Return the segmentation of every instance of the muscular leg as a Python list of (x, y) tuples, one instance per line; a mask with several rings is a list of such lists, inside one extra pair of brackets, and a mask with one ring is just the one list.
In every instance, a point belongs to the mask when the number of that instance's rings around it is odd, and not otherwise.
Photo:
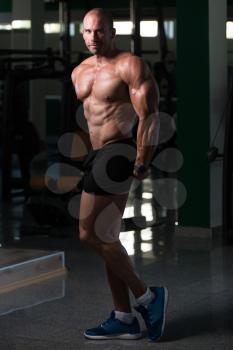
[(106, 264), (106, 269), (108, 281), (111, 291), (115, 310), (129, 313), (131, 312), (131, 308), (129, 295), (129, 291), (128, 287), (123, 280), (118, 277), (111, 269), (110, 270)]
[(128, 286), (136, 298), (137, 298), (146, 292), (146, 286), (144, 282), (140, 280), (134, 269), (126, 251), (119, 241), (119, 236), (121, 221), (127, 199), (127, 195), (119, 195), (99, 196), (83, 192), (82, 195), (80, 207), (80, 216), (79, 223), (80, 239), (87, 242), (90, 246), (96, 250), (99, 255), (104, 259), (107, 269), (110, 287), (112, 291), (114, 302), (122, 311), (129, 312), (129, 297), (127, 287)]

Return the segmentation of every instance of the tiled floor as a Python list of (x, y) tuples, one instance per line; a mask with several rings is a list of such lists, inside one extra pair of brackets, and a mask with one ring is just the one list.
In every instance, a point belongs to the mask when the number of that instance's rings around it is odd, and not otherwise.
[[(107, 341), (96, 341), (86, 340), (83, 336), (84, 329), (96, 325), (107, 317), (112, 309), (112, 303), (104, 272), (104, 267), (99, 257), (78, 242), (75, 236), (75, 227), (57, 229), (58, 235), (54, 238), (54, 229), (51, 236), (42, 235), (20, 236), (20, 229), (22, 218), (22, 206), (18, 204), (4, 207), (2, 211), (0, 236), (3, 247), (14, 246), (26, 248), (65, 250), (66, 265), (69, 269), (68, 276), (64, 281), (58, 280), (50, 281), (41, 285), (19, 290), (13, 294), (0, 298), (0, 308), (9, 305), (18, 310), (0, 315), (0, 350), (7, 350), (53, 350), (100, 349), (109, 350), (154, 348), (160, 350), (229, 350), (233, 349), (233, 247), (223, 245), (220, 238), (208, 236), (201, 238), (194, 234), (190, 237), (178, 234), (171, 225), (156, 226), (139, 231), (129, 231), (121, 233), (121, 238), (138, 272), (149, 285), (166, 285), (170, 293), (165, 333), (161, 341), (155, 344), (148, 342), (146, 337), (136, 341), (111, 340)], [(149, 215), (149, 206), (144, 212)], [(144, 204), (150, 202), (145, 198)], [(143, 329), (145, 330), (144, 324), (140, 321)], [(130, 211), (130, 199), (128, 205)], [(21, 301), (20, 305), (15, 303)]]

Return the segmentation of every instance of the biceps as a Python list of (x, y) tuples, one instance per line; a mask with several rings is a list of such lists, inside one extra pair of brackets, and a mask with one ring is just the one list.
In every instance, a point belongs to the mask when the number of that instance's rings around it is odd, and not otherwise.
[(139, 118), (143, 118), (147, 116), (148, 116), (148, 114), (156, 112), (158, 107), (158, 92), (155, 84), (154, 81), (145, 81), (137, 88), (131, 88), (130, 94), (132, 103), (135, 110), (139, 117)]

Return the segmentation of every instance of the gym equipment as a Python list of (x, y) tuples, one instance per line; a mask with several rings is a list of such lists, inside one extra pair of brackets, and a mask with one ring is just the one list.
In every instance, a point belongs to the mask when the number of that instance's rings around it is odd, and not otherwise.
[(153, 71), (155, 77), (159, 87), (160, 95), (160, 100), (159, 109), (161, 112), (165, 112), (173, 116), (177, 109), (176, 87), (175, 66), (175, 60), (174, 53), (170, 51), (167, 51), (162, 58), (161, 62), (157, 62), (154, 64)]
[[(233, 144), (232, 134), (233, 126), (233, 81), (231, 76), (231, 81), (228, 98), (223, 112), (218, 124), (216, 131), (213, 138), (210, 143), (210, 146), (207, 152), (207, 158), (210, 163), (216, 161), (223, 161), (223, 195), (222, 199), (223, 203), (222, 207), (223, 229), (223, 237), (224, 241), (228, 244), (233, 244), (233, 222), (232, 218), (233, 206), (233, 184), (232, 180), (233, 170), (233, 160), (232, 162)], [(221, 126), (224, 121), (225, 125), (224, 148), (223, 153), (220, 153), (218, 149), (214, 144), (219, 132)]]
[(207, 152), (207, 157), (209, 162), (213, 162), (214, 161), (218, 158), (222, 159), (223, 158), (223, 154), (218, 152), (218, 148), (214, 146), (213, 146), (209, 148)]
[[(233, 91), (232, 86), (233, 82), (232, 80), (231, 85), (230, 92), (228, 96), (227, 101), (225, 105), (224, 109), (215, 132), (213, 139), (211, 140), (209, 148), (207, 152), (207, 157), (209, 162), (214, 162), (217, 158), (218, 160), (224, 158), (224, 153), (219, 153), (218, 148), (214, 145), (219, 132), (220, 128), (225, 120), (230, 117), (231, 103), (232, 103), (233, 95)], [(226, 138), (226, 133), (225, 136)]]
[(130, 20), (132, 21), (133, 25), (133, 30), (131, 36), (131, 52), (136, 55), (140, 56), (143, 54), (158, 54), (158, 50), (142, 50), (141, 46), (140, 27), (140, 17), (141, 19), (140, 13), (141, 15), (140, 8), (140, 2), (137, 0), (130, 0)]
[(224, 239), (227, 244), (233, 244), (233, 222), (232, 218), (233, 208), (233, 163), (232, 159), (233, 149), (233, 140), (232, 136), (233, 124), (233, 85), (232, 83), (230, 94), (230, 107), (228, 103), (227, 104), (229, 107), (228, 113), (226, 113), (225, 127), (224, 150), (223, 155), (224, 153), (223, 160), (223, 235)]
[[(44, 61), (48, 61), (46, 65), (44, 63), (32, 68), (25, 66), (10, 66), (14, 61), (14, 57), (9, 58), (9, 65), (8, 69), (2, 70), (2, 79), (4, 79), (3, 107), (2, 120), (2, 148), (3, 152), (2, 157), (2, 187), (3, 199), (7, 199), (11, 197), (13, 187), (20, 187), (24, 189), (28, 189), (30, 176), (29, 171), (29, 166), (33, 157), (40, 152), (41, 145), (38, 133), (34, 125), (29, 120), (28, 110), (29, 108), (29, 94), (28, 90), (29, 88), (28, 81), (35, 79), (61, 79), (64, 75), (64, 71), (55, 69), (54, 67), (57, 60), (51, 61), (51, 51), (44, 51), (45, 56)], [(12, 175), (12, 163), (13, 153), (18, 153), (19, 161), (21, 172), (21, 185), (19, 179), (15, 179)], [(0, 51), (0, 55), (5, 55), (5, 52)], [(4, 64), (8, 61), (4, 58)], [(61, 62), (60, 57), (57, 61)]]

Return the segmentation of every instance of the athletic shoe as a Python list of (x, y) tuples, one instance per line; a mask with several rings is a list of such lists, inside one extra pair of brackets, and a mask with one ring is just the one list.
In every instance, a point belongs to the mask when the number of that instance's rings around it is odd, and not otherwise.
[(168, 298), (168, 293), (167, 288), (163, 287), (150, 287), (151, 291), (155, 294), (155, 298), (146, 306), (139, 305), (134, 308), (142, 315), (148, 330), (148, 336), (151, 341), (157, 341), (162, 335), (164, 330), (165, 324), (165, 320)]
[(127, 324), (119, 320), (115, 317), (115, 313), (116, 312), (112, 311), (109, 319), (108, 319), (96, 328), (87, 329), (84, 333), (84, 336), (89, 339), (125, 339), (131, 340), (132, 339), (138, 339), (142, 336), (137, 318), (135, 316), (131, 324)]

